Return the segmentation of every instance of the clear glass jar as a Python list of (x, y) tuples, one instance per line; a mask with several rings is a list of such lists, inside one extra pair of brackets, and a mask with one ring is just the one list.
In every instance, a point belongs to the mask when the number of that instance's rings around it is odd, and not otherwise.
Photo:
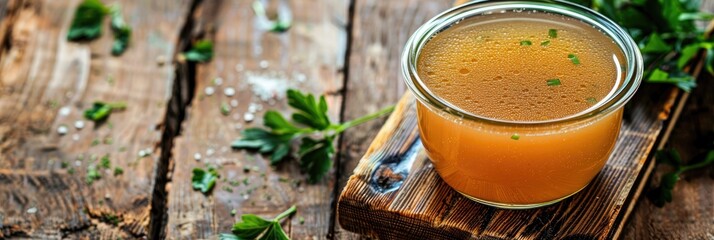
[[(402, 70), (407, 85), (418, 101), (417, 107), (421, 137), (427, 152), (435, 168), (444, 181), (457, 191), (475, 201), (495, 207), (515, 209), (532, 208), (551, 204), (573, 195), (585, 187), (604, 166), (611, 153), (619, 134), (624, 104), (633, 96), (642, 79), (643, 61), (637, 45), (626, 32), (609, 19), (587, 8), (566, 2), (541, 0), (537, 1), (473, 1), (446, 11), (432, 19), (417, 29), (406, 44), (402, 58)], [(417, 67), (421, 50), (430, 39), (444, 30), (466, 20), (486, 16), (498, 18), (499, 14), (514, 13), (542, 13), (574, 19), (593, 27), (612, 40), (621, 52), (617, 72), (620, 78), (608, 95), (586, 110), (563, 118), (533, 121), (521, 121), (501, 120), (472, 114), (445, 100), (429, 89), (419, 76)]]

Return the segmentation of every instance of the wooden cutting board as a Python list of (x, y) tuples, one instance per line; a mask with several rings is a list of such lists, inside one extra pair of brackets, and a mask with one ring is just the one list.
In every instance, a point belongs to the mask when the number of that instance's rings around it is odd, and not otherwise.
[[(617, 238), (626, 220), (638, 198), (654, 166), (653, 156), (655, 151), (663, 146), (689, 94), (672, 87), (660, 85), (644, 84), (630, 103), (626, 105), (622, 129), (613, 154), (604, 168), (588, 186), (579, 193), (559, 203), (542, 208), (526, 210), (503, 210), (476, 203), (460, 195), (441, 180), (424, 152), (417, 127), (415, 99), (409, 92), (404, 95), (354, 171), (338, 200), (338, 221), (344, 229), (382, 239), (592, 239)], [(693, 72), (696, 77), (702, 68), (700, 63)]]

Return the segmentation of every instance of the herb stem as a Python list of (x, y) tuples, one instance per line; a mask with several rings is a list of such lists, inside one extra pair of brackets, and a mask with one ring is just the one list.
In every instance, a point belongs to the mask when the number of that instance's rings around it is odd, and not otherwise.
[(297, 209), (295, 205), (292, 205), (290, 208), (285, 211), (274, 218), (274, 221), (277, 222), (292, 214), (296, 212)]
[(105, 104), (109, 106), (113, 109), (118, 109), (116, 110), (125, 109), (127, 106), (126, 102), (114, 102), (112, 103), (107, 103)]
[(704, 161), (699, 162), (691, 165), (683, 166), (677, 171), (677, 175), (687, 171), (699, 168), (704, 167), (714, 162), (714, 149), (707, 154), (707, 155)]
[(334, 134), (338, 134), (344, 131), (349, 128), (356, 126), (369, 121), (380, 117), (390, 113), (395, 109), (394, 105), (387, 107), (380, 110), (371, 114), (366, 115), (361, 117), (344, 123), (340, 125), (336, 128)]

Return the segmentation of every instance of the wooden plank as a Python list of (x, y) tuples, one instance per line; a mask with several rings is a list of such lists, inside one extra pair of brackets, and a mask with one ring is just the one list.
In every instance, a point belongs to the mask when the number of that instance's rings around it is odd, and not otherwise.
[[(712, 178), (711, 167), (684, 175), (684, 180), (679, 181), (673, 193), (674, 201), (662, 208), (655, 207), (645, 195), (641, 196), (631, 218), (625, 227), (623, 234), (623, 239), (702, 239), (714, 237), (711, 226), (714, 226), (714, 191)], [(714, 98), (710, 93), (714, 88), (714, 77), (704, 72), (703, 77), (699, 79), (697, 88), (690, 94), (691, 98), (682, 107), (681, 117), (672, 131), (669, 141), (669, 147), (676, 148), (685, 159), (692, 159), (696, 156), (700, 157), (703, 150), (711, 149), (711, 145), (707, 147), (705, 143), (713, 141), (714, 133), (714, 124), (711, 117), (714, 116)], [(660, 177), (671, 170), (666, 167), (660, 166), (651, 178), (658, 183)], [(702, 11), (711, 12), (714, 8), (714, 2), (704, 1), (701, 7)], [(664, 147), (666, 142), (662, 142), (659, 147)]]
[[(714, 171), (709, 167), (685, 174), (673, 191), (673, 202), (659, 208), (652, 204), (646, 196), (641, 196), (632, 216), (623, 233), (623, 239), (706, 239), (714, 237)], [(712, 121), (714, 114), (714, 97), (711, 93), (714, 89), (714, 78), (709, 77), (700, 80), (698, 85), (693, 92), (671, 136), (669, 146), (677, 149), (685, 160), (703, 157), (702, 152), (712, 147), (711, 143), (714, 139), (714, 125)], [(653, 177), (654, 183), (659, 183), (662, 174), (673, 171), (665, 166), (659, 166)]]
[[(230, 142), (240, 137), (239, 130), (262, 125), (262, 114), (266, 109), (288, 110), (283, 94), (288, 86), (318, 94), (326, 93), (332, 119), (338, 119), (342, 98), (339, 93), (343, 83), (342, 71), (346, 41), (345, 27), (348, 7), (348, 1), (269, 1), (273, 4), (286, 4), (281, 7), (270, 5), (271, 11), (284, 7), (292, 12), (294, 25), (284, 34), (265, 32), (251, 10), (251, 1), (205, 1), (199, 6), (196, 23), (196, 31), (205, 30), (203, 38), (213, 39), (216, 55), (210, 63), (196, 65), (194, 97), (186, 114), (186, 118), (181, 136), (176, 139), (172, 160), (173, 170), (168, 188), (168, 222), (164, 232), (169, 239), (189, 238), (194, 239), (215, 238), (218, 233), (228, 233), (241, 214), (251, 213), (271, 218), (295, 204), (298, 208), (297, 216), (304, 218), (302, 225), (298, 217), (288, 220), (284, 227), (292, 239), (320, 239), (326, 237), (329, 224), (332, 193), (335, 181), (333, 176), (313, 186), (302, 181), (306, 175), (301, 174), (296, 161), (290, 160), (273, 168), (265, 157), (251, 152), (230, 150)], [(191, 182), (192, 169), (208, 165), (219, 166), (220, 179), (211, 194), (205, 195), (192, 189)], [(220, 110), (221, 103), (230, 105), (236, 104), (225, 117)], [(229, 87), (236, 90), (235, 96), (229, 96), (224, 93)], [(252, 115), (256, 120), (247, 121), (246, 115)], [(207, 89), (213, 89), (215, 94), (206, 94)], [(249, 113), (251, 108), (260, 108), (254, 113)], [(237, 213), (234, 217), (229, 213), (234, 209)], [(214, 81), (220, 77), (220, 85)]]
[[(612, 157), (604, 169), (589, 186), (580, 193), (558, 204), (546, 208), (518, 211), (499, 210), (475, 203), (461, 196), (441, 181), (423, 152), (416, 129), (414, 98), (406, 95), (397, 106), (404, 111), (396, 111), (382, 129), (355, 170), (339, 201), (338, 214), (341, 225), (349, 230), (385, 239), (417, 238), (440, 239), (499, 238), (607, 238), (616, 237), (639, 193), (639, 189), (632, 185), (648, 171), (642, 171), (650, 164), (647, 160), (663, 126), (663, 121), (669, 117), (670, 108), (681, 96), (680, 92), (669, 87), (647, 85), (643, 88), (627, 109), (622, 133)], [(385, 224), (365, 224), (370, 220)]]
[[(79, 1), (13, 1), (16, 7), (12, 22), (2, 34), (8, 37), (0, 57), (0, 175), (0, 237), (18, 237), (52, 239), (72, 236), (77, 237), (128, 238), (146, 236), (152, 190), (158, 156), (156, 148), (162, 133), (158, 126), (162, 122), (172, 83), (172, 68), (168, 65), (158, 66), (155, 59), (159, 56), (172, 56), (179, 27), (188, 8), (187, 1), (176, 1), (161, 3), (150, 1), (121, 1), (125, 19), (134, 29), (130, 48), (120, 57), (110, 56), (112, 37), (107, 23), (100, 39), (86, 43), (66, 42), (66, 34)], [(129, 107), (124, 111), (113, 114), (106, 124), (100, 126), (83, 119), (82, 112), (96, 100), (111, 101), (125, 101)], [(85, 180), (88, 167), (97, 165), (100, 157), (109, 154), (111, 165), (123, 168), (123, 175), (114, 176), (110, 171), (101, 170), (102, 178), (89, 186)], [(151, 156), (139, 159), (137, 153), (147, 148)], [(64, 125), (68, 126), (68, 134), (58, 134), (58, 128)], [(77, 120), (82, 120), (86, 126), (80, 129), (74, 127)], [(110, 216), (119, 217), (116, 223), (107, 223)]]

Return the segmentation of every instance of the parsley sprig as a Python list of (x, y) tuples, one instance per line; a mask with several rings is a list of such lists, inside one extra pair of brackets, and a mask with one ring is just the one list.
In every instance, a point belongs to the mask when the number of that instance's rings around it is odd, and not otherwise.
[(265, 219), (252, 214), (245, 214), (240, 217), (242, 221), (235, 224), (232, 230), (233, 234), (221, 234), (218, 239), (225, 240), (250, 240), (254, 239), (269, 240), (289, 240), (289, 238), (282, 228), (280, 222), (280, 221), (296, 212), (297, 208), (293, 205), (292, 207), (280, 214), (273, 219)]
[(207, 62), (211, 60), (213, 56), (213, 43), (209, 40), (199, 40), (194, 43), (191, 48), (186, 52), (182, 53), (182, 56), (187, 60), (191, 62)]
[(308, 174), (308, 181), (312, 183), (319, 182), (332, 166), (332, 157), (335, 151), (333, 143), (338, 134), (352, 127), (385, 115), (393, 111), (393, 106), (385, 108), (377, 112), (343, 123), (332, 123), (327, 114), (328, 108), (324, 95), (317, 98), (311, 94), (306, 94), (290, 88), (287, 92), (288, 105), (296, 111), (291, 116), (292, 122), (275, 110), (268, 110), (263, 117), (263, 124), (268, 129), (258, 128), (251, 128), (241, 131), (242, 138), (233, 142), (232, 147), (236, 149), (251, 149), (266, 154), (270, 154), (270, 160), (274, 165), (282, 161), (291, 153), (291, 147), (294, 142), (299, 142), (299, 148), (297, 155), (301, 169)]
[(627, 30), (631, 37), (638, 43), (644, 58), (646, 68), (644, 77), (648, 82), (673, 84), (685, 91), (690, 91), (696, 84), (693, 76), (684, 71), (701, 50), (706, 51), (705, 65), (708, 72), (714, 74), (714, 41), (706, 34), (704, 29), (697, 27), (696, 20), (710, 20), (714, 18), (713, 14), (700, 12), (700, 0), (682, 0), (678, 1), (662, 0), (633, 0), (629, 1), (609, 0), (572, 0), (570, 1), (588, 6), (605, 15)]
[(681, 179), (680, 176), (684, 173), (688, 171), (704, 167), (714, 163), (714, 150), (708, 151), (702, 160), (697, 162), (686, 165), (683, 162), (679, 153), (676, 149), (670, 149), (668, 150), (662, 150), (657, 152), (656, 157), (657, 162), (660, 163), (669, 165), (673, 167), (674, 171), (668, 173), (662, 176), (660, 181), (660, 185), (651, 190), (648, 195), (649, 199), (656, 205), (660, 207), (664, 206), (667, 203), (672, 202), (672, 192), (677, 182)]

